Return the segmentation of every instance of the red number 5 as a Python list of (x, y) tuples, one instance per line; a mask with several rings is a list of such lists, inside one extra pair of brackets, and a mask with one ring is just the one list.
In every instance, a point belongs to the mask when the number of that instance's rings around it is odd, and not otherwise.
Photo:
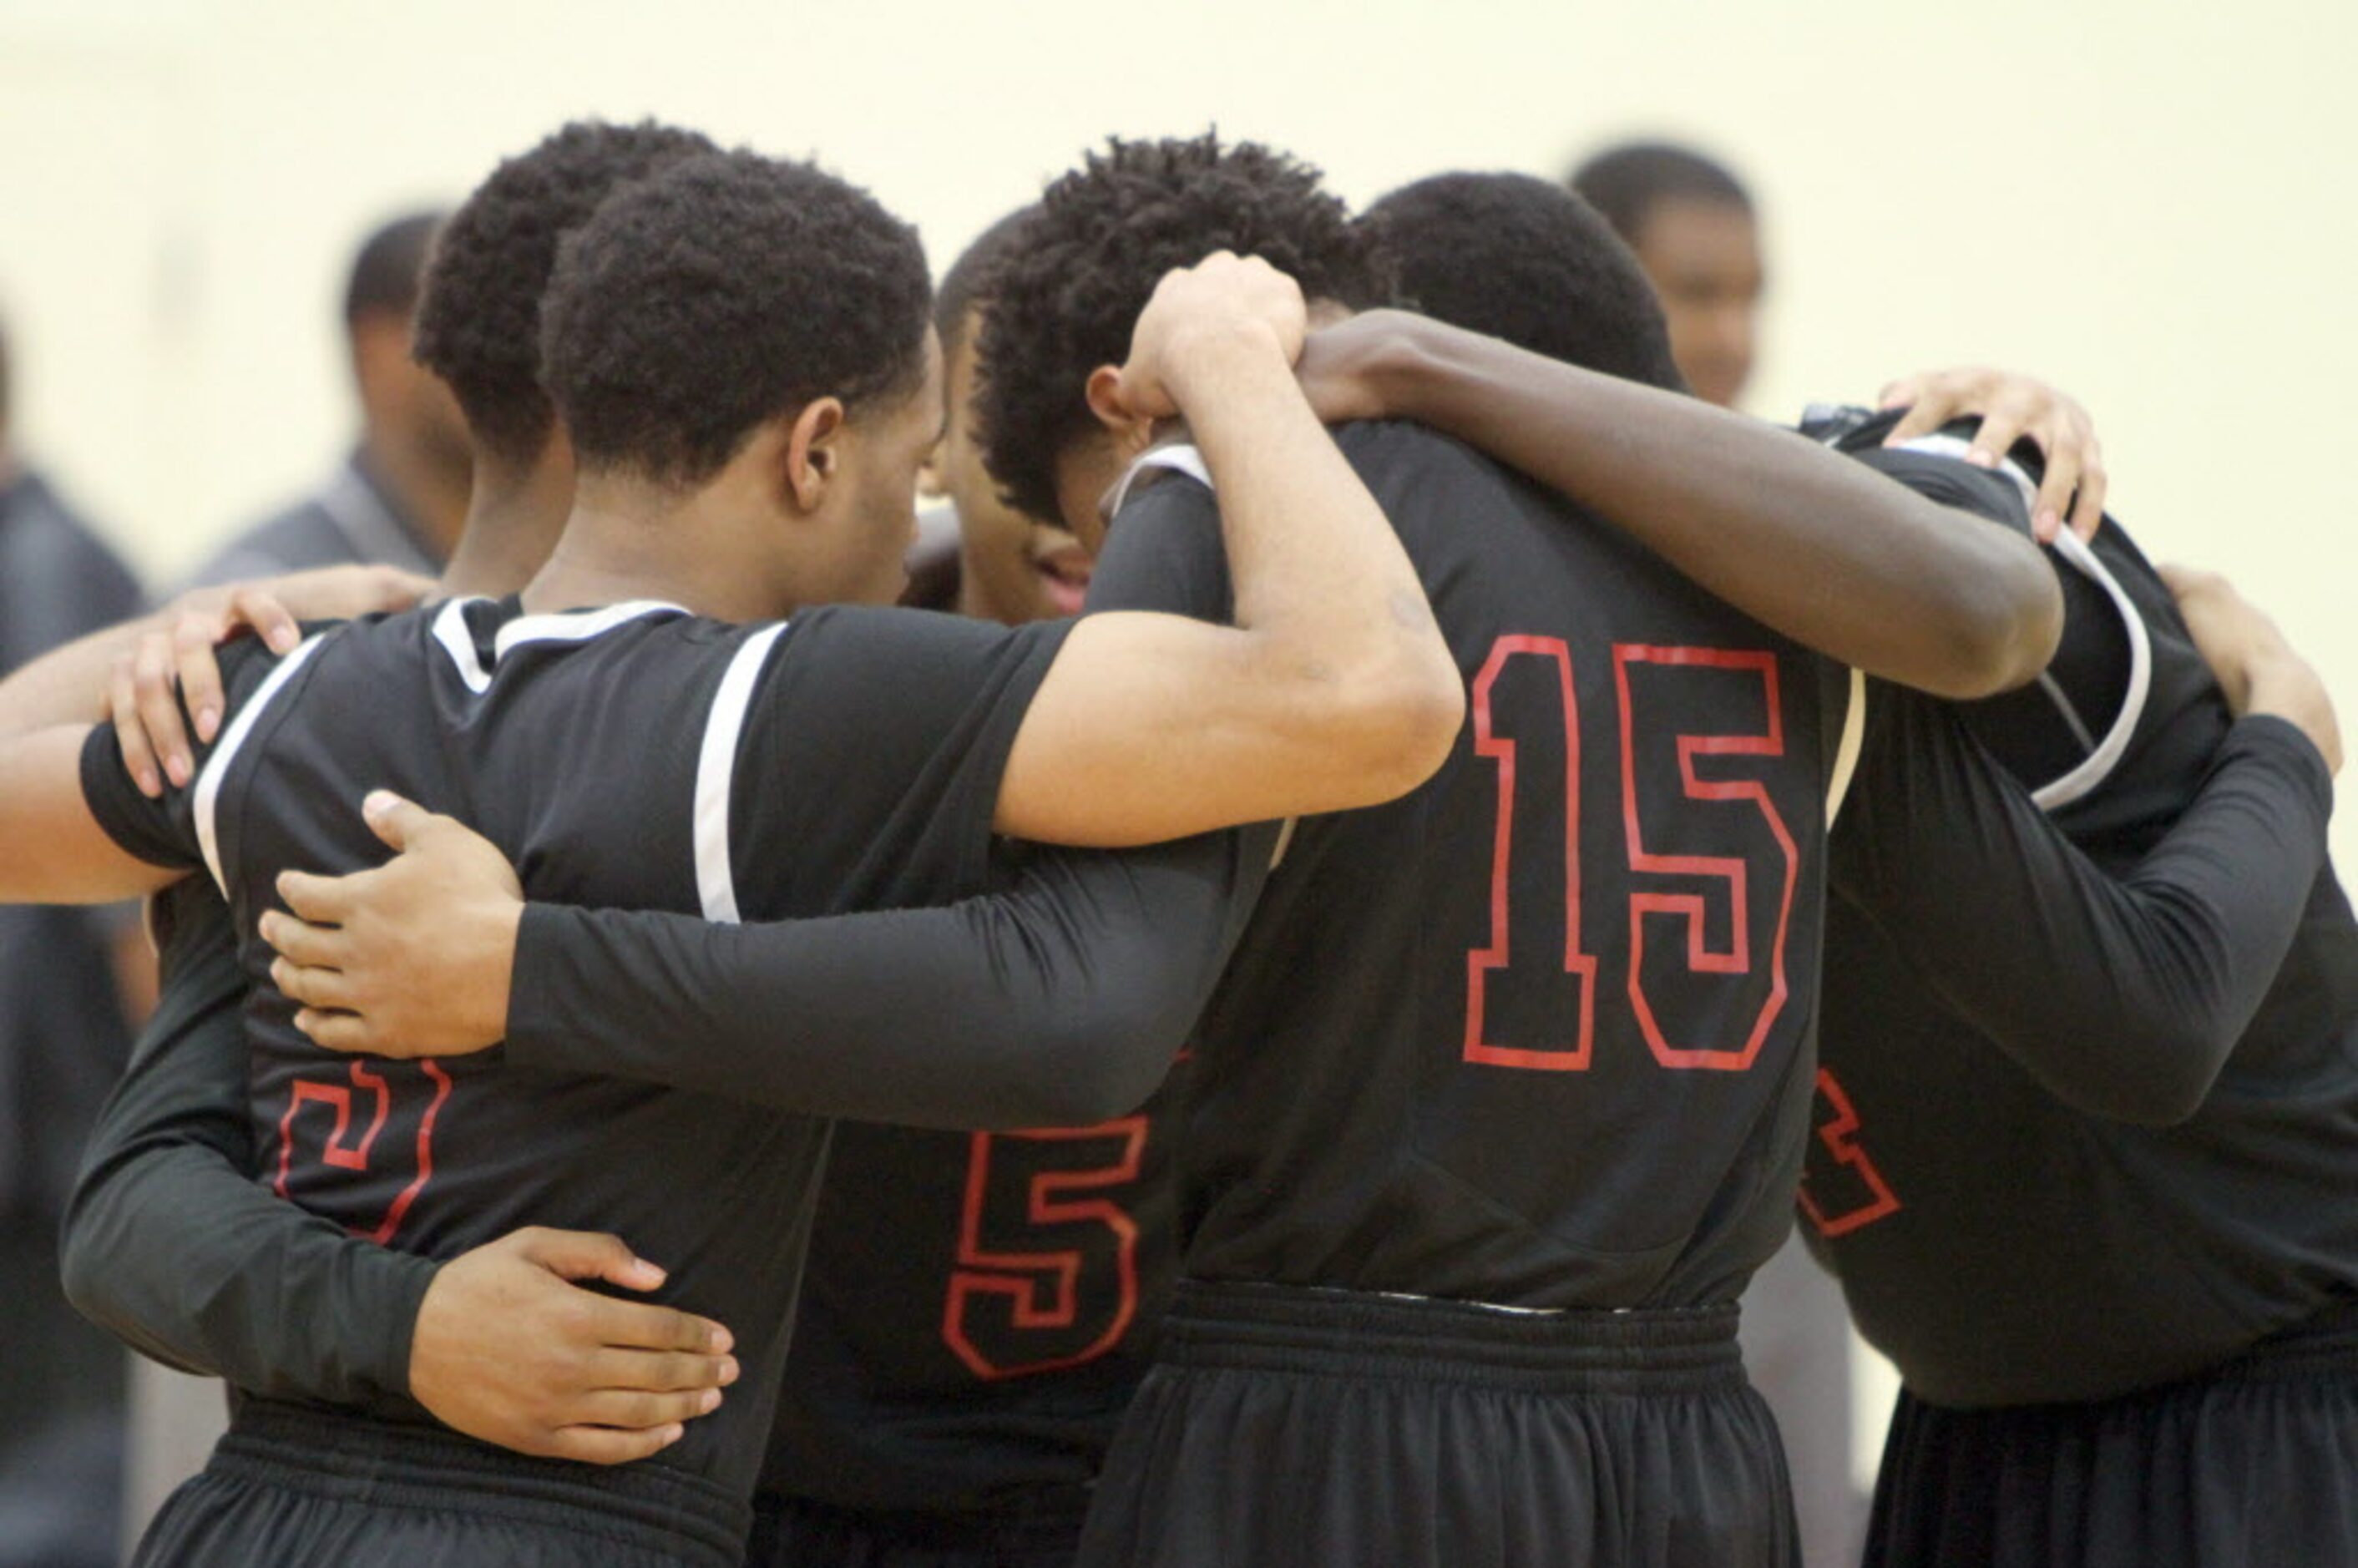
[[(1635, 891), (1630, 899), (1628, 994), (1637, 1018), (1656, 1059), (1665, 1067), (1739, 1070), (1750, 1067), (1787, 998), (1786, 944), (1800, 862), (1797, 847), (1763, 784), (1757, 779), (1705, 780), (1695, 772), (1699, 756), (1782, 757), (1784, 751), (1777, 661), (1771, 653), (1621, 644), (1615, 647), (1615, 675), (1619, 701), (1625, 823), (1631, 871), (1714, 881), (1723, 885), (1729, 907), (1729, 945), (1715, 951), (1707, 940), (1704, 895), (1695, 892)], [(1747, 860), (1737, 857), (1682, 854), (1648, 849), (1642, 824), (1630, 669), (1637, 665), (1753, 672), (1760, 680), (1765, 718), (1760, 733), (1738, 735), (1678, 733), (1675, 745), (1685, 801), (1753, 806), (1782, 859), (1782, 887), (1769, 957), (1769, 986), (1741, 1045), (1676, 1045), (1666, 1034), (1645, 985), (1645, 940), (1650, 916), (1671, 915), (1685, 922), (1687, 965), (1697, 975), (1749, 977), (1753, 969)]]
[[(1148, 1118), (1137, 1114), (1093, 1127), (974, 1134), (957, 1256), (941, 1328), (946, 1344), (979, 1379), (995, 1380), (1067, 1368), (1096, 1359), (1116, 1347), (1137, 1314), (1137, 1222), (1105, 1193), (1138, 1180), (1148, 1135)], [(992, 1240), (1006, 1232), (1020, 1232), (1020, 1239)]]

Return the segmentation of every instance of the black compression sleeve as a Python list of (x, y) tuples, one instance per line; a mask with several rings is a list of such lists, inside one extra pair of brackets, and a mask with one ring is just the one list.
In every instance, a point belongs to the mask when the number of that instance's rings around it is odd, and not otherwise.
[(509, 1023), (512, 1063), (647, 1080), (808, 1113), (943, 1129), (1088, 1125), (1133, 1108), (1158, 1085), (1221, 973), (1264, 880), (1274, 829), (1250, 829), (1125, 852), (1045, 850), (1031, 860), (1010, 890), (949, 906), (740, 927), (672, 914), (528, 906), (519, 935)]
[(2274, 979), (2324, 861), (2332, 784), (2313, 744), (2282, 719), (2248, 717), (2232, 730), (2195, 799), (2166, 838), (2123, 878), (2109, 877), (2072, 846), (1944, 709), (1929, 700), (1878, 687), (1869, 711), (1869, 755), (1833, 841), (1833, 884), (1877, 923), (1937, 991), (2061, 1099), (2093, 1115), (2162, 1125), (2193, 1115)]
[(436, 1266), (431, 1260), (373, 1245), (282, 1200), (255, 1180), (247, 1098), (248, 1047), (240, 1009), (247, 992), (226, 910), (213, 893), (183, 888), (167, 896), (177, 900), (161, 1003), (92, 1132), (65, 1223), (63, 1270), (68, 1292), (80, 1311), (144, 1354), (181, 1369), (219, 1376), (254, 1393), (415, 1412), (406, 1397), (411, 1331)]

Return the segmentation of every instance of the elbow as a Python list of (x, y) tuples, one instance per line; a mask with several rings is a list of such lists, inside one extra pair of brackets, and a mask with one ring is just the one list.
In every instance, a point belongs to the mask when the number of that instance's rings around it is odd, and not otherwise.
[(2158, 1129), (2175, 1127), (2190, 1120), (2207, 1103), (2224, 1054), (2211, 1039), (2191, 1030), (2171, 1030), (2138, 1038), (2125, 1061), (2115, 1061), (2110, 1069), (2085, 1083), (2049, 1083), (2050, 1091), (2076, 1109), (2110, 1121)]
[(103, 1250), (91, 1235), (88, 1221), (78, 1201), (70, 1210), (61, 1238), (59, 1270), (63, 1291), (70, 1305), (86, 1319), (104, 1326), (109, 1321), (110, 1295), (105, 1285), (106, 1272), (101, 1254)]
[(1918, 685), (1933, 695), (1951, 700), (1978, 699), (2011, 690), (2036, 678), (2053, 656), (2063, 630), (2063, 600), (2055, 574), (2034, 546), (2008, 538), (2003, 554), (1983, 569), (1952, 576), (1939, 612), (1941, 659)]
[(1044, 1042), (1033, 1125), (1076, 1127), (1100, 1124), (1134, 1111), (1158, 1090), (1184, 1046), (1221, 969), (1220, 962), (1180, 958), (1187, 945), (1165, 932), (1137, 946), (1127, 957), (1108, 954), (1098, 972), (1103, 979), (1085, 1005), (1059, 1007), (1055, 1023), (1044, 1019), (1035, 1038)]
[(1087, 1127), (1107, 1122), (1135, 1110), (1159, 1088), (1184, 1043), (1184, 1033), (1173, 1027), (1168, 1013), (1147, 1019), (1142, 1009), (1129, 1021), (1098, 1019), (1089, 1029), (1067, 1031), (1043, 1057), (1043, 1068), (1013, 1123), (1023, 1126)]
[(1334, 700), (1330, 710), (1350, 798), (1336, 802), (1333, 810), (1387, 803), (1412, 792), (1438, 773), (1453, 754), (1465, 721), (1466, 697), (1464, 681), (1436, 632), (1433, 649), (1398, 660), (1387, 670), (1357, 682)]

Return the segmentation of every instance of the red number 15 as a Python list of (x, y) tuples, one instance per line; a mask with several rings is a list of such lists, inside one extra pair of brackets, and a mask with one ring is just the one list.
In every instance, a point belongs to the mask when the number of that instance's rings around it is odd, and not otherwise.
[[(1779, 758), (1785, 753), (1777, 658), (1769, 652), (1617, 643), (1614, 655), (1627, 865), (1635, 884), (1628, 896), (1628, 999), (1655, 1060), (1667, 1068), (1742, 1070), (1751, 1065), (1787, 1000), (1786, 947), (1800, 859), (1795, 841), (1761, 779), (1699, 774), (1699, 758)], [(1475, 752), (1497, 764), (1498, 805), (1493, 852), (1489, 942), (1470, 950), (1464, 1058), (1476, 1064), (1531, 1070), (1585, 1071), (1592, 1065), (1597, 959), (1584, 948), (1580, 852), (1582, 734), (1571, 649), (1561, 638), (1512, 635), (1499, 638), (1472, 686)], [(1552, 811), (1554, 795), (1538, 780), (1518, 781), (1518, 741), (1501, 726), (1509, 709), (1494, 704), (1494, 690), (1520, 661), (1539, 665), (1561, 701), (1514, 709), (1528, 722), (1560, 722), (1564, 752), (1563, 900), (1564, 936), (1560, 972), (1577, 992), (1562, 1041), (1512, 1047), (1492, 1040), (1485, 1016), (1491, 987), (1509, 968), (1531, 968), (1540, 957), (1513, 951), (1510, 900), (1519, 784)], [(1766, 990), (1740, 1028), (1712, 1039), (1677, 1033), (1664, 1001), (1649, 984), (1646, 958), (1649, 933), (1682, 944), (1685, 976), (1752, 979), (1766, 957)], [(1674, 676), (1699, 691), (1704, 680), (1724, 698), (1731, 680), (1758, 684), (1759, 726), (1740, 734), (1667, 731), (1640, 723), (1640, 695), (1661, 692)], [(1747, 812), (1752, 841), (1742, 855), (1684, 852), (1679, 828), (1705, 810)], [(1667, 800), (1649, 801), (1638, 787), (1640, 747), (1674, 743), (1681, 793)], [(1750, 892), (1756, 860), (1782, 884), (1774, 930), (1765, 944), (1756, 942)], [(1726, 904), (1726, 940), (1714, 946), (1708, 916), (1714, 896)], [(1712, 1030), (1725, 1031), (1725, 1008), (1714, 1006)]]

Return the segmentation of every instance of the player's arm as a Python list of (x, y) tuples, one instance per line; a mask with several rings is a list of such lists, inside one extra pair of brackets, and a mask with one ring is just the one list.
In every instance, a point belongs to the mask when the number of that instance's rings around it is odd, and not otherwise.
[(593, 1277), (629, 1290), (651, 1289), (663, 1276), (611, 1237), (524, 1231), (445, 1263), (372, 1244), (272, 1195), (254, 1180), (243, 1005), (246, 990), (226, 909), (208, 888), (173, 893), (164, 1001), (93, 1129), (63, 1230), (62, 1271), (67, 1293), (82, 1313), (149, 1357), (267, 1395), (406, 1412), (419, 1404), (454, 1428), (525, 1452), (616, 1463), (655, 1451), (733, 1374), (725, 1333), (701, 1317), (615, 1300), (569, 1282)]
[(1589, 372), (1408, 313), (1373, 311), (1313, 336), (1304, 354), (1303, 380), (1330, 416), (1409, 417), (1459, 437), (1566, 495), (1629, 533), (1690, 578), (1776, 630), (1870, 674), (1949, 697), (1985, 697), (2032, 679), (2050, 656), (2061, 631), (2061, 607), (2052, 573), (2028, 541), (1938, 505), (1771, 426), (1654, 388)]
[(1120, 853), (1049, 849), (1031, 859), (1004, 891), (948, 906), (739, 926), (674, 914), (524, 905), (514, 875), (495, 847), (453, 820), (380, 795), (368, 802), (371, 824), (401, 852), (381, 868), (341, 879), (282, 876), (281, 893), (309, 924), (273, 912), (262, 930), (282, 951), (273, 979), (306, 1009), (296, 1022), (323, 1045), (373, 1055), (447, 1055), (505, 1041), (511, 1064), (640, 1079), (812, 1113), (953, 1129), (1089, 1124), (1133, 1108), (1157, 1087), (1221, 973), (1265, 878), (1272, 830), (1221, 835)]
[(1868, 914), (1934, 989), (2061, 1099), (2093, 1115), (2157, 1125), (2194, 1114), (2273, 981), (2324, 863), (2331, 762), (2340, 760), (2331, 708), (2314, 675), (2249, 608), (2206, 585), (2207, 602), (2187, 601), (2188, 617), (2243, 712), (2193, 802), (2165, 838), (2128, 873), (2115, 880), (2082, 856), (1944, 708), (1909, 694), (1878, 690), (1870, 709), (1868, 750), (1833, 841), (1833, 885)]
[(345, 616), (412, 604), (425, 586), (421, 580), (377, 568), (349, 568), (301, 574), (266, 583), (194, 591), (160, 611), (85, 636), (27, 665), (0, 683), (0, 903), (98, 903), (135, 896), (168, 884), (187, 872), (185, 863), (143, 858), (103, 825), (83, 770), (83, 743), (91, 726), (114, 717), (124, 780), (151, 800), (193, 779), (200, 749), (217, 739), (228, 704), (213, 646), (237, 631), (253, 629), (280, 654), (298, 641), (296, 620)]
[(1299, 289), (1261, 263), (1218, 256), (1165, 277), (1139, 323), (1120, 394), (1134, 414), (1184, 413), (1219, 487), (1224, 537), (1236, 590), (1233, 627), (1145, 612), (1087, 616), (1075, 627), (1032, 701), (1007, 762), (994, 825), (1003, 833), (1044, 842), (1114, 847), (1155, 842), (1238, 824), (1376, 804), (1406, 794), (1436, 771), (1453, 749), (1465, 709), (1463, 684), (1407, 555), (1382, 513), (1312, 412), (1290, 370), (1301, 330)]

